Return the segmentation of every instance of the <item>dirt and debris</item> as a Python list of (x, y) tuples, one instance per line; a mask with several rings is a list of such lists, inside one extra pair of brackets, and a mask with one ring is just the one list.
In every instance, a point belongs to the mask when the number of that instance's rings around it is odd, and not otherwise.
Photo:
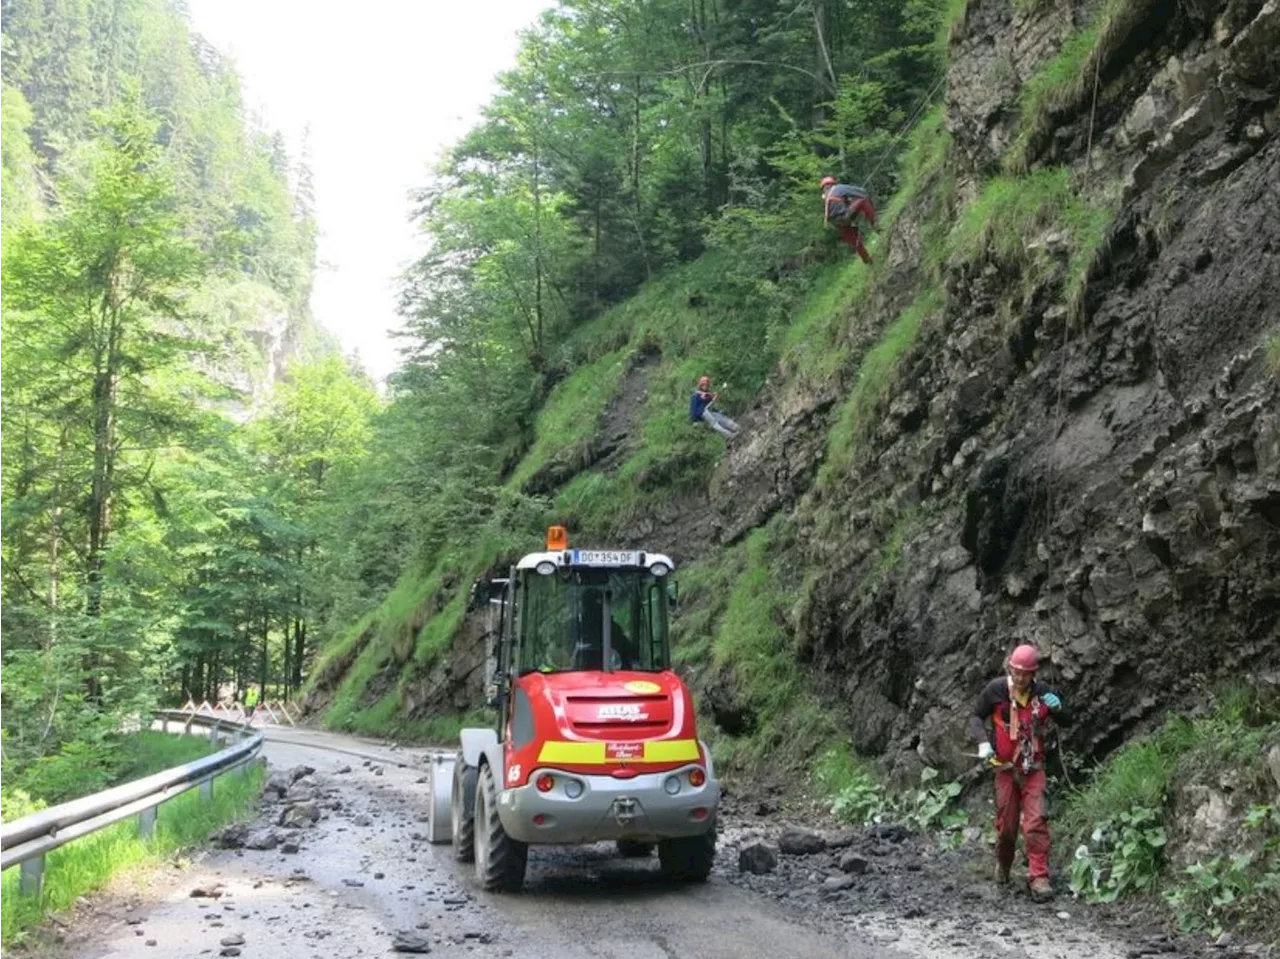
[[(477, 893), (469, 866), (455, 863), (450, 849), (425, 843), (418, 823), (424, 795), (419, 769), (387, 767), (381, 780), (366, 768), (338, 777), (320, 749), (272, 745), (278, 766), (306, 757), (316, 768), (313, 786), (321, 796), (336, 794), (344, 804), (301, 832), (307, 839), (300, 852), (216, 847), (152, 874), (144, 885), (125, 881), (73, 910), (63, 929), (51, 928), (13, 955), (118, 959), (154, 954), (193, 959), (233, 948), (257, 955), (318, 956), (394, 954), (409, 946), (432, 955), (490, 957), (554, 955), (582, 959), (607, 953), (625, 959), (678, 955), (683, 959), (759, 959), (796, 956), (817, 959), (989, 959), (992, 954), (1031, 959), (1121, 959), (1152, 954), (1175, 959), (1267, 959), (1254, 942), (1192, 945), (1123, 911), (1082, 907), (1063, 894), (1051, 905), (1034, 905), (1023, 891), (996, 892), (984, 848), (940, 851), (932, 841), (899, 826), (849, 830), (814, 813), (797, 822), (789, 800), (768, 817), (754, 814), (760, 797), (728, 796), (723, 811), (719, 855), (711, 881), (703, 885), (673, 886), (661, 879), (656, 858), (623, 859), (612, 844), (532, 850), (526, 890), (510, 897)], [(268, 827), (284, 798), (272, 789), (252, 830)], [(348, 828), (355, 815), (376, 816), (378, 830)], [(317, 744), (354, 745), (343, 737), (314, 733)]]

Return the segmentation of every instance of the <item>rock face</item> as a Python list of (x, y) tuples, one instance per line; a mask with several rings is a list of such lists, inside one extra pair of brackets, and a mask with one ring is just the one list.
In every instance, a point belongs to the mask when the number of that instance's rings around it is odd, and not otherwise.
[[(820, 387), (800, 396), (796, 382), (778, 377), (759, 410), (765, 424), (749, 445), (732, 450), (713, 485), (713, 500), (731, 537), (782, 509), (797, 522), (798, 564), (814, 581), (793, 625), (834, 699), (845, 704), (855, 747), (888, 756), (904, 778), (928, 764), (957, 774), (965, 765), (964, 719), (971, 702), (1014, 644), (1033, 641), (1050, 657), (1046, 677), (1090, 717), (1067, 734), (1075, 750), (1106, 752), (1147, 715), (1203, 695), (1205, 681), (1280, 662), (1280, 340), (1280, 69), (1280, 9), (1272, 3), (1212, 3), (1171, 15), (1163, 4), (1136, 2), (1098, 49), (1099, 94), (1091, 136), (1089, 96), (1056, 112), (1053, 137), (1030, 141), (1028, 162), (1070, 166), (1076, 190), (1116, 212), (1077, 304), (1064, 291), (1070, 238), (1049, 233), (1032, 244), (1062, 264), (1028, 294), (1022, 268), (993, 256), (943, 264), (946, 305), (925, 321), (848, 472), (823, 490), (813, 485), (834, 398)], [(948, 161), (962, 196), (973, 197), (1017, 135), (1019, 84), (1052, 57), (1086, 13), (1060, 4), (1025, 18), (999, 0), (972, 0), (954, 38), (946, 123), (954, 141)], [(920, 290), (919, 267), (890, 249), (887, 288), (903, 292), (861, 311), (847, 337), (857, 356)], [(926, 212), (917, 202), (895, 224), (893, 243), (921, 232), (911, 219)], [(887, 563), (882, 545), (896, 537), (901, 556)]]

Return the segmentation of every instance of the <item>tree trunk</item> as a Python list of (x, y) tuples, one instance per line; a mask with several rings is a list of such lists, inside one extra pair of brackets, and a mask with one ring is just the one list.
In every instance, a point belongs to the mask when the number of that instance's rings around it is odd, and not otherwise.
[(640, 142), (641, 124), (640, 74), (634, 76), (633, 97), (633, 119), (632, 151), (630, 169), (634, 225), (640, 252), (646, 272), (646, 279), (652, 279), (653, 274), (644, 240), (641, 185), (641, 146)]
[(534, 338), (534, 370), (541, 370), (545, 359), (544, 350), (543, 265), (541, 237), (541, 205), (540, 158), (536, 141), (533, 145), (533, 183), (535, 282), (534, 307), (536, 326)]
[(265, 703), (267, 699), (267, 684), (269, 668), (269, 644), (270, 622), (269, 614), (264, 611), (262, 620), (261, 648), (258, 680), (259, 690), (259, 703)]
[(293, 681), (295, 688), (300, 688), (302, 684), (302, 677), (303, 665), (306, 643), (306, 622), (305, 618), (299, 618), (295, 635), (295, 646), (293, 663), (294, 671)]
[[(116, 448), (117, 378), (122, 360), (122, 324), (119, 287), (122, 281), (117, 267), (113, 264), (100, 308), (103, 336), (97, 348), (91, 399), (94, 445), (89, 507), (89, 534), (86, 560), (87, 612), (90, 617), (101, 616), (105, 554), (111, 530)], [(102, 702), (101, 661), (96, 651), (90, 651), (86, 658), (86, 689), (89, 701), (96, 704)]]
[(292, 676), (292, 639), (289, 628), (297, 621), (292, 618), (286, 618), (283, 625), (283, 630), (281, 685), (283, 687), (282, 698), (286, 701), (290, 699)]

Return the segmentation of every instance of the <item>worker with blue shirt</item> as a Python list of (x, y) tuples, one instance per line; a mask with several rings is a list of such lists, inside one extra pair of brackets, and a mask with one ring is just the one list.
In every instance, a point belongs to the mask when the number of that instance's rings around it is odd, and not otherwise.
[(710, 378), (702, 375), (698, 382), (697, 390), (692, 394), (690, 408), (690, 421), (695, 422), (702, 422), (721, 435), (727, 438), (732, 438), (737, 435), (741, 426), (721, 412), (712, 409), (712, 405), (719, 394), (710, 392)]

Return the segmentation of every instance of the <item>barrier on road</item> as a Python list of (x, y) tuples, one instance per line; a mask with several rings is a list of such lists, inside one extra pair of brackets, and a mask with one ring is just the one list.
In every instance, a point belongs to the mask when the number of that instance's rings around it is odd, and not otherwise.
[(290, 704), (280, 701), (264, 701), (246, 712), (243, 706), (234, 702), (220, 702), (212, 705), (207, 699), (197, 705), (192, 698), (178, 711), (187, 714), (226, 719), (259, 728), (269, 725), (282, 725), (297, 726), (296, 718), (291, 711)]
[(21, 865), (20, 890), (25, 894), (38, 895), (42, 887), (45, 857), (58, 847), (136, 814), (141, 835), (148, 837), (153, 833), (157, 806), (198, 786), (205, 799), (212, 799), (214, 778), (233, 770), (246, 768), (262, 749), (264, 734), (245, 723), (178, 710), (159, 710), (154, 716), (166, 733), (172, 723), (181, 726), (189, 734), (194, 726), (207, 728), (210, 741), (220, 745), (230, 738), (238, 740), (209, 756), (116, 787), (37, 812), (0, 826), (0, 870)]

